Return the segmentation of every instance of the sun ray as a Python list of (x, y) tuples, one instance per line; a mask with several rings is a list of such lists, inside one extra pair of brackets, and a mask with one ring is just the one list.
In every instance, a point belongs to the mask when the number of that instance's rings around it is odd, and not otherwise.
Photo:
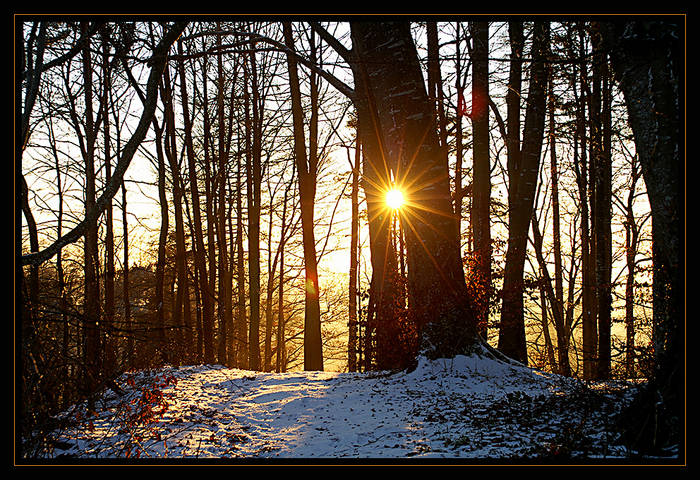
[(394, 210), (398, 210), (405, 204), (405, 200), (403, 192), (398, 187), (394, 187), (387, 191), (385, 196), (385, 200), (388, 207)]

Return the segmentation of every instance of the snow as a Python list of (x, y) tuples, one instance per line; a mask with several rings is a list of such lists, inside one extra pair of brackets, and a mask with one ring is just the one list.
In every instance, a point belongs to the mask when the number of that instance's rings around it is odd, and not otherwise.
[(628, 401), (635, 387), (621, 382), (592, 385), (498, 360), (491, 356), (475, 354), (448, 359), (431, 360), (421, 357), (414, 371), (357, 373), (313, 372), (260, 373), (213, 365), (174, 367), (126, 373), (117, 380), (123, 394), (105, 390), (91, 413), (79, 404), (59, 417), (64, 426), (51, 434), (53, 439), (38, 456), (51, 459), (83, 458), (198, 459), (406, 459), (555, 459), (562, 455), (571, 458), (623, 458), (628, 454), (624, 447), (615, 444), (611, 428), (613, 413)]

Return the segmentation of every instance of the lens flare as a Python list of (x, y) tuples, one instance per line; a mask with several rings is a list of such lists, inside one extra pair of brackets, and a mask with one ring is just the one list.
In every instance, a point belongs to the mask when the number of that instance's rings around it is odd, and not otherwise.
[(386, 197), (386, 202), (389, 207), (395, 210), (401, 208), (404, 203), (404, 199), (403, 194), (400, 190), (396, 189), (392, 189), (387, 192)]

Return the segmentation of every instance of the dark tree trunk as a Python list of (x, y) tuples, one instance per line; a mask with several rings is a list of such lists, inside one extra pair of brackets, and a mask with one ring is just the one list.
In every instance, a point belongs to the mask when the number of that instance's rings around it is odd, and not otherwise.
[[(246, 112), (246, 169), (248, 216), (249, 287), (250, 309), (250, 316), (248, 338), (248, 367), (252, 370), (259, 370), (261, 361), (260, 350), (260, 256), (259, 248), (260, 236), (261, 167), (260, 118), (258, 95), (257, 69), (255, 52), (251, 51), (248, 66), (250, 74), (246, 74), (246, 92), (245, 96)], [(252, 120), (250, 117), (249, 108), (252, 104)], [(248, 86), (252, 93), (252, 100), (248, 93)]]
[(155, 277), (155, 296), (154, 300), (155, 312), (155, 323), (157, 343), (156, 348), (162, 360), (167, 363), (170, 360), (169, 351), (165, 346), (166, 340), (166, 327), (164, 297), (165, 279), (166, 246), (169, 228), (169, 216), (167, 199), (165, 187), (165, 162), (162, 145), (162, 129), (155, 125), (156, 140), (155, 144), (158, 162), (158, 187), (161, 218), (158, 246), (158, 251)]
[[(585, 59), (584, 32), (581, 25), (577, 23), (576, 28), (579, 35), (578, 50), (578, 55), (581, 59), (579, 65), (579, 78), (572, 78), (572, 88), (576, 101), (576, 130), (574, 141), (573, 163), (579, 196), (579, 207), (581, 211), (581, 228), (582, 310), (582, 344), (583, 378), (592, 379), (595, 371), (595, 361), (597, 346), (597, 334), (595, 294), (595, 277), (594, 249), (592, 245), (589, 200), (591, 195), (589, 187), (590, 183), (589, 164), (587, 152), (588, 144), (586, 133), (586, 105), (590, 103), (590, 94), (588, 84), (588, 76)], [(578, 93), (579, 84), (581, 89)]]
[[(39, 295), (39, 265), (30, 265), (29, 286), (28, 284), (29, 292), (28, 297), (29, 303), (26, 318), (24, 318), (22, 325), (22, 335), (31, 344), (35, 338), (35, 325), (37, 314)], [(22, 210), (27, 225), (30, 243), (30, 252), (39, 252), (39, 245), (37, 225), (29, 205), (28, 188), (25, 177), (21, 175), (20, 182)], [(24, 276), (22, 273), (22, 279), (24, 282)]]
[[(288, 238), (287, 233), (288, 225), (287, 212), (289, 191), (291, 187), (290, 183), (285, 189), (285, 193), (283, 203), (283, 207), (281, 223), (281, 236), (279, 249), (280, 267), (278, 293), (277, 318), (276, 359), (276, 373), (286, 371), (286, 341), (285, 328), (284, 305), (284, 289), (285, 277), (284, 273), (285, 263), (285, 246)], [(293, 174), (296, 169), (293, 165)]]
[(206, 56), (205, 55), (202, 68), (203, 104), (203, 116), (204, 136), (203, 140), (205, 176), (205, 202), (207, 233), (207, 244), (208, 282), (209, 292), (202, 292), (202, 295), (210, 295), (212, 311), (211, 317), (204, 317), (203, 321), (204, 347), (204, 362), (208, 364), (214, 363), (216, 352), (214, 344), (214, 332), (215, 322), (214, 295), (216, 280), (216, 245), (215, 236), (214, 191), (211, 172), (212, 158), (210, 151), (210, 131), (211, 123), (209, 114), (208, 81)]
[[(683, 181), (684, 177), (683, 122), (683, 76), (684, 72), (683, 25), (672, 20), (664, 21), (627, 22), (603, 25), (611, 55), (613, 67), (626, 101), (630, 124), (633, 132), (651, 207), (652, 218), (653, 266), (653, 305), (655, 365), (654, 376), (641, 400), (630, 410), (631, 425), (627, 436), (637, 449), (654, 450), (671, 443), (683, 443), (683, 425), (685, 401), (684, 333), (684, 232)], [(684, 446), (680, 445), (678, 452), (684, 452)]]
[[(180, 59), (178, 63), (184, 126), (184, 137), (188, 166), (188, 173), (192, 207), (194, 234), (193, 245), (195, 265), (197, 272), (196, 276), (199, 282), (199, 295), (203, 311), (202, 328), (202, 334), (205, 329), (204, 325), (213, 325), (213, 298), (208, 279), (204, 243), (203, 238), (202, 219), (194, 150), (192, 136), (192, 123), (190, 118), (187, 87), (187, 80), (184, 65), (184, 60)], [(179, 56), (183, 55), (182, 42), (178, 40), (177, 47)], [(197, 348), (197, 360), (201, 361), (200, 355), (201, 349)], [(203, 343), (202, 335), (198, 335), (198, 342)]]
[(177, 358), (171, 359), (178, 363), (187, 362), (186, 353), (190, 351), (193, 344), (192, 339), (192, 324), (189, 293), (189, 281), (187, 271), (187, 261), (184, 226), (182, 185), (176, 139), (175, 123), (169, 67), (166, 67), (164, 74), (164, 95), (166, 126), (166, 145), (165, 152), (168, 159), (172, 177), (173, 201), (175, 225), (177, 289), (172, 321), (178, 337), (177, 346)]
[[(113, 215), (112, 201), (108, 200), (105, 212), (105, 252), (106, 262), (104, 284), (105, 303), (104, 308), (104, 366), (105, 374), (109, 377), (116, 373), (116, 358), (115, 313), (114, 283), (115, 279), (114, 248)], [(112, 173), (111, 142), (109, 115), (109, 97), (111, 86), (109, 58), (109, 47), (108, 32), (103, 29), (101, 37), (103, 50), (102, 55), (102, 86), (101, 105), (103, 122), (105, 179), (107, 183), (111, 180)]]
[[(20, 62), (25, 70), (33, 67), (33, 72), (27, 83), (21, 119), (21, 147), (19, 159), (21, 165), (21, 157), (27, 144), (30, 133), (30, 118), (39, 89), (40, 75), (46, 43), (47, 22), (43, 22), (38, 27), (39, 31), (35, 39), (36, 47), (34, 54), (34, 65), (31, 64), (31, 57), (27, 60), (24, 56), (24, 45), (19, 49), (21, 57)], [(39, 270), (38, 263), (30, 266), (28, 290), (28, 308), (22, 322), (22, 337), (35, 349), (35, 323), (37, 315), (39, 292)], [(21, 199), (21, 207), (27, 226), (30, 244), (30, 252), (34, 253), (39, 252), (39, 245), (37, 225), (29, 204), (29, 191), (25, 177), (18, 168), (19, 183)], [(18, 255), (21, 255), (21, 223), (18, 231), (20, 236), (17, 242), (18, 250)], [(19, 270), (20, 284), (25, 285), (24, 271)], [(21, 94), (18, 99), (21, 103)], [(28, 366), (26, 361), (24, 367)], [(29, 65), (24, 64), (28, 61)]]
[(135, 355), (134, 346), (134, 329), (132, 324), (130, 294), (129, 259), (129, 245), (127, 209), (127, 194), (125, 182), (122, 182), (122, 217), (123, 239), (123, 265), (122, 269), (123, 289), (124, 319), (123, 318), (124, 327), (127, 332), (126, 357), (126, 364), (128, 368), (133, 368)]
[(472, 102), (473, 148), (473, 172), (471, 220), (474, 243), (475, 267), (473, 282), (477, 287), (479, 298), (475, 301), (481, 335), (486, 338), (488, 324), (489, 304), (491, 285), (491, 243), (490, 218), (491, 172), (489, 150), (489, 110), (488, 106), (489, 90), (488, 53), (489, 27), (488, 22), (472, 22), (470, 26), (473, 40), (472, 55)]
[[(228, 365), (229, 361), (227, 357), (229, 337), (232, 333), (228, 328), (232, 323), (232, 301), (231, 282), (226, 235), (226, 193), (228, 170), (227, 171), (228, 158), (226, 144), (226, 122), (224, 104), (224, 95), (225, 89), (223, 67), (223, 57), (220, 49), (217, 54), (217, 120), (218, 136), (218, 167), (216, 184), (218, 189), (217, 234), (217, 241), (219, 261), (219, 317), (218, 362), (223, 365)], [(221, 49), (221, 35), (217, 35), (217, 46)]]
[(611, 139), (610, 84), (608, 76), (608, 63), (607, 56), (602, 48), (598, 23), (593, 23), (591, 32), (594, 50), (593, 73), (597, 94), (600, 98), (600, 113), (596, 112), (597, 121), (594, 126), (597, 140), (595, 151), (595, 210), (594, 225), (596, 252), (596, 289), (598, 324), (598, 344), (597, 377), (601, 379), (608, 379), (610, 375), (611, 349), (612, 279), (612, 236), (611, 231), (612, 189), (612, 174)]
[(556, 144), (557, 132), (555, 120), (555, 111), (556, 107), (553, 74), (550, 78), (549, 101), (549, 126), (550, 170), (552, 190), (552, 211), (553, 227), (552, 231), (555, 269), (554, 282), (554, 296), (550, 299), (554, 318), (557, 337), (558, 371), (561, 375), (571, 376), (569, 357), (569, 333), (567, 328), (564, 315), (563, 269), (561, 247), (560, 223), (559, 176)]
[(356, 134), (354, 163), (351, 164), (352, 174), (351, 207), (351, 229), (350, 252), (348, 301), (349, 314), (348, 315), (348, 327), (349, 331), (348, 342), (348, 371), (353, 372), (358, 371), (357, 353), (358, 345), (358, 313), (357, 309), (358, 291), (358, 261), (359, 239), (359, 201), (358, 203), (361, 150), (361, 144), (359, 138)]
[[(475, 318), (465, 284), (458, 238), (458, 224), (452, 208), (446, 152), (440, 145), (437, 134), (435, 113), (426, 90), (408, 23), (351, 22), (352, 46), (357, 59), (354, 69), (358, 94), (364, 97), (364, 108), (357, 108), (360, 122), (365, 124), (360, 137), (367, 157), (373, 157), (370, 166), (381, 165), (382, 158), (392, 159), (391, 166), (398, 184), (403, 187), (407, 201), (401, 213), (405, 231), (408, 263), (409, 318), (420, 332), (422, 352), (431, 358), (448, 357), (468, 352), (478, 339)], [(378, 249), (376, 244), (372, 246), (372, 257)], [(372, 190), (367, 190), (368, 206)], [(374, 150), (369, 145), (381, 147)], [(382, 185), (370, 185), (376, 189)]]
[(626, 330), (625, 353), (625, 373), (628, 378), (633, 378), (635, 375), (634, 363), (635, 359), (635, 317), (634, 313), (635, 299), (635, 289), (636, 257), (639, 239), (639, 228), (636, 222), (634, 210), (634, 201), (636, 194), (636, 186), (641, 174), (638, 167), (638, 160), (633, 157), (631, 161), (632, 170), (631, 174), (632, 182), (628, 193), (625, 211), (625, 254), (627, 273), (625, 288), (625, 324)]
[[(509, 198), (509, 222), (508, 245), (504, 275), (502, 312), (498, 348), (506, 355), (527, 365), (527, 352), (525, 334), (523, 297), (524, 293), (524, 285), (523, 281), (528, 233), (532, 214), (543, 138), (546, 103), (546, 93), (548, 70), (546, 63), (549, 55), (549, 23), (535, 21), (531, 69), (522, 147), (515, 145), (516, 131), (510, 132), (510, 120), (515, 118), (515, 104), (508, 105), (513, 108), (512, 116), (509, 108), (508, 124), (509, 131), (513, 136), (509, 142), (508, 174), (509, 180), (508, 194)], [(521, 39), (516, 39), (515, 46), (519, 45)], [(516, 59), (518, 48), (513, 48)], [(511, 159), (511, 152), (516, 156)], [(522, 27), (513, 25), (516, 29)]]
[[(524, 28), (521, 22), (514, 21), (508, 23), (511, 54), (508, 87), (508, 91), (506, 95), (507, 113), (507, 136), (506, 140), (507, 154), (507, 169), (509, 181), (513, 178), (520, 165), (521, 153), (520, 141), (521, 137), (521, 101), (522, 73), (524, 42)], [(524, 325), (521, 339), (518, 321), (522, 313), (522, 288), (504, 284), (502, 290), (502, 306), (498, 347), (505, 353), (521, 360), (526, 357), (524, 333)], [(516, 190), (515, 185), (509, 185), (508, 193), (509, 219), (513, 216), (512, 206), (516, 200)], [(519, 281), (511, 272), (508, 277), (510, 282)], [(512, 228), (509, 222), (509, 236)], [(508, 244), (510, 249), (511, 242), (509, 237)], [(513, 256), (511, 252), (511, 266)]]
[(243, 218), (241, 174), (242, 166), (242, 159), (239, 154), (237, 161), (236, 180), (236, 245), (237, 255), (236, 259), (237, 263), (237, 292), (235, 338), (236, 366), (239, 368), (247, 368), (248, 362), (248, 341), (246, 311), (245, 268), (245, 257), (243, 237)]
[[(460, 47), (461, 42), (460, 33), (460, 22), (456, 22), (455, 69), (455, 87), (458, 94), (458, 104), (456, 109), (455, 128), (455, 174), (453, 200), (454, 206), (454, 211), (457, 218), (458, 230), (458, 240), (461, 246), (461, 233), (462, 207), (464, 194), (463, 181), (463, 156), (464, 148), (463, 141), (462, 122), (464, 102), (463, 92), (464, 88), (462, 77), (462, 69)], [(459, 99), (462, 99), (461, 105)]]
[[(85, 285), (84, 312), (85, 347), (84, 354), (86, 390), (85, 394), (92, 394), (98, 385), (101, 367), (100, 362), (100, 337), (99, 333), (100, 317), (100, 294), (98, 270), (99, 266), (98, 247), (98, 230), (96, 222), (85, 230), (84, 253), (84, 281)], [(85, 212), (89, 211), (94, 207), (96, 198), (95, 177), (95, 147), (96, 139), (95, 122), (93, 114), (93, 83), (92, 78), (93, 70), (89, 42), (84, 47), (82, 54), (85, 110), (85, 138), (83, 155), (85, 163)], [(87, 24), (83, 23), (81, 27), (84, 33), (88, 30)]]
[[(386, 208), (385, 195), (391, 184), (389, 168), (383, 155), (376, 129), (376, 124), (367, 102), (357, 103), (358, 121), (358, 134), (362, 145), (363, 165), (362, 183), (365, 193), (367, 209), (372, 271), (370, 286), (368, 312), (366, 321), (364, 353), (366, 370), (374, 368), (370, 365), (377, 360), (377, 337), (383, 337), (383, 331), (394, 330), (399, 318), (395, 306), (398, 302), (399, 293), (393, 280), (396, 276), (397, 268), (396, 255), (390, 240), (391, 232), (391, 212)], [(387, 365), (376, 365), (377, 368), (391, 368)]]
[[(296, 62), (296, 58), (292, 55), (287, 55), (292, 97), (292, 108), (294, 128), (294, 149), (298, 175), (301, 209), (305, 275), (305, 311), (304, 334), (304, 370), (323, 370), (323, 364), (319, 296), (319, 288), (314, 233), (314, 203), (316, 184), (316, 162), (314, 121), (312, 117), (310, 135), (310, 153), (307, 160), (304, 130), (303, 115)], [(283, 23), (285, 43), (290, 49), (294, 50), (294, 42), (290, 23)], [(312, 112), (313, 118), (316, 113)]]

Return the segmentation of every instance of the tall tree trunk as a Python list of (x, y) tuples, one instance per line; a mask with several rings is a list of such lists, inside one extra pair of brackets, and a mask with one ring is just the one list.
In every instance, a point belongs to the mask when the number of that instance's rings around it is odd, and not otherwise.
[(626, 330), (625, 353), (625, 374), (627, 378), (633, 378), (635, 374), (634, 359), (635, 361), (635, 316), (634, 312), (635, 300), (634, 296), (635, 292), (636, 257), (638, 245), (639, 233), (639, 229), (637, 225), (634, 210), (634, 199), (636, 195), (636, 185), (641, 173), (638, 168), (638, 159), (632, 158), (631, 163), (632, 167), (631, 176), (631, 183), (627, 198), (624, 224), (625, 230), (625, 255), (627, 274), (625, 289), (625, 324)]
[(225, 148), (226, 138), (224, 103), (224, 89), (223, 59), (221, 51), (221, 35), (217, 35), (217, 45), (219, 49), (217, 55), (217, 101), (218, 133), (218, 163), (219, 161), (217, 180), (219, 198), (218, 202), (217, 225), (219, 261), (219, 295), (220, 301), (218, 358), (219, 364), (228, 365), (227, 352), (227, 345), (229, 333), (227, 328), (232, 322), (232, 310), (231, 305), (232, 297), (230, 277), (231, 273), (228, 266), (226, 235), (226, 208), (227, 166), (228, 160), (227, 149)]
[[(116, 340), (114, 324), (115, 320), (115, 303), (114, 294), (115, 290), (114, 283), (115, 277), (114, 254), (113, 211), (111, 200), (108, 200), (105, 211), (106, 215), (105, 238), (105, 252), (106, 262), (104, 286), (105, 297), (104, 314), (104, 343), (105, 375), (110, 376), (116, 373)], [(101, 100), (103, 121), (105, 175), (106, 183), (110, 181), (112, 174), (111, 156), (109, 110), (109, 95), (111, 88), (109, 57), (109, 45), (108, 32), (104, 29), (101, 33), (103, 50), (102, 55), (102, 69), (103, 79)]]
[[(531, 69), (522, 147), (516, 146), (514, 142), (515, 138), (510, 139), (508, 165), (509, 229), (503, 289), (503, 300), (498, 348), (507, 355), (527, 365), (527, 351), (525, 333), (523, 295), (525, 290), (523, 281), (528, 232), (532, 215), (543, 136), (546, 105), (546, 93), (548, 70), (546, 63), (549, 55), (549, 22), (535, 22), (534, 26), (532, 54), (533, 59)], [(515, 118), (515, 105), (510, 105), (513, 109), (513, 116), (509, 113), (508, 122)], [(519, 151), (513, 160), (510, 155), (516, 147)], [(517, 30), (522, 26), (511, 25)], [(520, 40), (515, 40), (516, 47)]]
[[(22, 324), (22, 336), (28, 343), (33, 350), (36, 346), (36, 324), (38, 316), (39, 290), (39, 265), (31, 265), (30, 269), (28, 287), (28, 308), (25, 312)], [(37, 225), (29, 205), (28, 192), (28, 186), (25, 178), (21, 175), (20, 182), (22, 209), (27, 225), (30, 243), (30, 252), (39, 252), (39, 245)], [(25, 283), (24, 273), (20, 271), (20, 283), (24, 285)]]
[(443, 148), (447, 148), (447, 128), (443, 100), (442, 80), (440, 64), (439, 43), (437, 22), (426, 22), (427, 30), (428, 54), (428, 94), (434, 107), (437, 118), (438, 136), (440, 144)]
[[(385, 199), (386, 193), (395, 182), (399, 188), (407, 190), (398, 168), (398, 157), (391, 157), (386, 154), (386, 140), (379, 117), (377, 96), (370, 83), (370, 70), (362, 63), (352, 63), (358, 94), (354, 100), (358, 118), (358, 135), (362, 148), (363, 163), (362, 184), (366, 199), (372, 272), (362, 348), (364, 370), (378, 369), (401, 368), (399, 364), (386, 364), (378, 359), (378, 351), (383, 350), (382, 354), (384, 358), (397, 358), (399, 343), (395, 341), (395, 334), (399, 320), (397, 305), (405, 305), (405, 299), (401, 297), (396, 284), (397, 268), (396, 251), (392, 248), (391, 235), (391, 226), (392, 212), (387, 208)], [(432, 103), (430, 107), (431, 116), (435, 116)], [(395, 332), (387, 335), (383, 332)]]
[(460, 22), (456, 22), (455, 69), (455, 87), (458, 94), (458, 100), (455, 118), (455, 181), (453, 197), (454, 206), (453, 208), (457, 218), (458, 228), (458, 240), (461, 245), (461, 236), (462, 206), (464, 194), (463, 184), (463, 154), (464, 148), (463, 143), (462, 120), (464, 104), (464, 99), (463, 94), (464, 86), (462, 82), (462, 71), (460, 47), (461, 42), (460, 33)]
[(683, 184), (684, 174), (683, 97), (684, 49), (682, 20), (669, 19), (664, 21), (637, 21), (604, 25), (616, 75), (624, 95), (651, 207), (652, 218), (653, 268), (653, 305), (655, 364), (654, 376), (640, 402), (631, 409), (629, 417), (634, 423), (630, 437), (639, 449), (658, 449), (666, 444), (681, 443), (678, 452), (684, 452), (683, 429), (685, 398), (684, 266), (684, 232)]
[(211, 304), (211, 317), (204, 317), (203, 321), (204, 347), (204, 362), (208, 364), (214, 363), (216, 351), (214, 345), (214, 302), (216, 259), (215, 225), (216, 221), (214, 214), (214, 189), (212, 183), (212, 175), (211, 170), (212, 160), (210, 152), (210, 128), (211, 124), (208, 106), (208, 83), (207, 64), (205, 55), (202, 68), (203, 104), (203, 116), (204, 136), (203, 140), (205, 176), (205, 205), (207, 230), (208, 276), (207, 280), (209, 291), (203, 291), (202, 296), (209, 296)]
[(598, 131), (595, 163), (596, 167), (595, 186), (595, 211), (594, 224), (596, 252), (596, 282), (598, 325), (598, 344), (597, 377), (601, 379), (608, 379), (610, 375), (611, 349), (612, 275), (612, 236), (611, 231), (612, 185), (611, 128), (611, 118), (610, 105), (611, 97), (607, 56), (602, 48), (598, 23), (593, 23), (591, 32), (594, 51), (593, 72), (596, 83), (594, 90), (600, 90), (601, 110), (595, 127)]
[(236, 235), (237, 265), (237, 305), (235, 342), (236, 360), (238, 368), (247, 368), (248, 362), (248, 343), (246, 311), (245, 268), (245, 254), (243, 246), (243, 218), (241, 174), (242, 166), (242, 159), (239, 154), (237, 159), (236, 182)]
[[(233, 223), (233, 216), (234, 212), (233, 203), (233, 188), (231, 174), (231, 169), (229, 169), (229, 175), (227, 175), (227, 180), (229, 195), (228, 201), (229, 207), (227, 217), (227, 226), (229, 234), (228, 243), (229, 272), (226, 278), (229, 305), (228, 310), (229, 314), (226, 318), (227, 324), (228, 341), (226, 346), (227, 350), (227, 365), (231, 368), (238, 368), (236, 331), (237, 313), (233, 311), (237, 304), (237, 300), (234, 300), (234, 264), (236, 256), (236, 252), (235, 231)], [(241, 153), (237, 151), (237, 157)]]
[(554, 265), (555, 271), (554, 276), (555, 294), (551, 301), (556, 330), (559, 374), (570, 377), (569, 346), (569, 335), (565, 326), (564, 312), (563, 269), (561, 248), (560, 223), (559, 180), (558, 163), (556, 149), (556, 127), (555, 118), (556, 100), (554, 90), (554, 82), (553, 75), (551, 75), (549, 93), (549, 139), (550, 161), (550, 171), (552, 191), (552, 215), (553, 223), (552, 232), (554, 256)]
[(167, 363), (170, 361), (170, 353), (166, 346), (166, 326), (164, 296), (165, 271), (166, 253), (166, 247), (169, 228), (169, 217), (168, 204), (165, 187), (166, 178), (165, 175), (165, 162), (162, 145), (163, 139), (163, 128), (154, 125), (156, 140), (155, 144), (158, 163), (158, 187), (161, 218), (158, 246), (157, 265), (156, 263), (155, 294), (154, 304), (156, 310), (155, 315), (156, 319), (155, 323), (157, 344), (156, 348), (161, 360)]
[[(508, 89), (506, 94), (507, 114), (507, 136), (506, 140), (507, 154), (507, 170), (509, 180), (516, 177), (515, 172), (519, 169), (521, 161), (521, 149), (520, 145), (521, 133), (521, 101), (522, 73), (524, 42), (524, 28), (521, 22), (513, 21), (508, 23), (510, 46), (511, 50)], [(504, 284), (502, 290), (502, 308), (498, 347), (506, 353), (521, 360), (526, 357), (524, 331), (521, 339), (518, 324), (518, 311), (522, 316), (522, 288)], [(515, 182), (510, 182), (508, 190), (509, 219), (514, 216), (513, 207), (517, 197)], [(509, 274), (509, 282), (519, 281), (513, 274)], [(511, 244), (510, 238), (512, 227), (509, 223), (509, 249)], [(515, 325), (505, 325), (506, 321), (510, 323), (515, 322)], [(508, 313), (508, 317), (504, 318), (504, 312)]]
[[(86, 382), (86, 394), (91, 395), (98, 386), (101, 368), (100, 361), (100, 336), (99, 332), (100, 318), (100, 293), (98, 271), (99, 260), (98, 253), (98, 232), (97, 223), (88, 227), (85, 232), (84, 249), (85, 295), (84, 300), (84, 325), (85, 337), (84, 362), (86, 369), (84, 378)], [(85, 212), (89, 211), (94, 207), (96, 198), (95, 177), (95, 151), (96, 135), (93, 112), (93, 72), (89, 42), (87, 42), (82, 52), (83, 81), (84, 79), (85, 122), (84, 126), (85, 132), (84, 158), (85, 164)], [(81, 29), (84, 35), (87, 31), (88, 27), (87, 23), (81, 23)]]
[(176, 257), (176, 268), (177, 288), (172, 320), (172, 325), (178, 336), (177, 349), (178, 357), (170, 360), (179, 363), (188, 361), (185, 357), (185, 351), (189, 351), (192, 345), (192, 323), (189, 305), (189, 281), (187, 271), (187, 262), (183, 214), (182, 185), (176, 139), (175, 123), (169, 67), (166, 67), (163, 78), (164, 82), (163, 97), (165, 105), (166, 134), (165, 153), (169, 162), (172, 178), (174, 216), (175, 222)]
[[(250, 51), (248, 67), (251, 73), (246, 76), (246, 86), (245, 100), (246, 110), (246, 150), (247, 154), (246, 171), (248, 211), (248, 240), (250, 316), (248, 337), (249, 365), (250, 370), (260, 370), (261, 363), (260, 352), (260, 258), (259, 246), (260, 240), (261, 159), (261, 140), (260, 136), (261, 118), (257, 77), (257, 68), (255, 51)], [(252, 104), (252, 119), (250, 119), (249, 109)], [(252, 100), (249, 98), (248, 87), (252, 93)]]
[[(194, 234), (193, 245), (195, 264), (197, 272), (196, 276), (199, 282), (199, 293), (203, 311), (202, 330), (210, 330), (213, 323), (213, 296), (209, 285), (203, 236), (201, 209), (194, 150), (192, 136), (192, 122), (190, 117), (188, 100), (187, 81), (184, 64), (182, 43), (180, 39), (177, 43), (178, 54), (180, 58), (178, 63), (180, 82), (180, 88), (184, 127), (184, 137), (188, 166), (189, 185), (192, 202), (192, 207)], [(197, 341), (203, 343), (203, 339), (200, 334)], [(198, 347), (198, 356), (201, 351)]]
[[(58, 287), (58, 292), (61, 317), (61, 328), (62, 332), (61, 345), (61, 353), (63, 364), (61, 371), (63, 378), (61, 393), (61, 408), (67, 408), (70, 403), (71, 388), (70, 383), (70, 360), (69, 356), (70, 334), (70, 330), (68, 312), (68, 300), (66, 290), (66, 284), (63, 263), (62, 252), (58, 252), (56, 256), (56, 267)], [(47, 124), (49, 135), (50, 146), (55, 163), (56, 179), (56, 188), (58, 200), (56, 234), (59, 239), (62, 234), (64, 210), (64, 197), (62, 177), (60, 167), (60, 160), (54, 133), (53, 123), (49, 120)]]
[[(21, 148), (19, 157), (21, 166), (21, 159), (30, 135), (30, 118), (39, 90), (40, 75), (46, 43), (47, 22), (41, 22), (38, 27), (39, 30), (35, 40), (36, 44), (36, 51), (34, 55), (34, 65), (31, 64), (31, 59), (25, 59), (24, 45), (19, 50), (21, 63), (25, 69), (33, 68), (33, 73), (27, 83), (21, 119)], [(39, 293), (39, 269), (38, 264), (30, 265), (29, 280), (28, 308), (22, 323), (22, 334), (33, 350), (35, 347), (35, 335)], [(30, 252), (39, 252), (39, 245), (37, 225), (29, 204), (29, 189), (24, 175), (19, 171), (18, 175), (20, 183), (21, 207), (28, 231), (30, 246)], [(17, 242), (19, 256), (21, 254), (21, 228), (18, 228), (20, 238)], [(20, 284), (24, 285), (25, 281), (24, 274), (20, 269), (19, 274)], [(19, 93), (19, 101), (21, 102), (23, 96)], [(25, 362), (23, 366), (28, 366), (30, 362)]]
[(267, 253), (267, 280), (265, 306), (265, 330), (263, 371), (268, 372), (272, 371), (272, 344), (273, 322), (273, 310), (272, 312), (274, 289), (274, 281), (279, 255), (279, 248), (273, 260), (272, 249), (272, 243), (273, 215), (274, 209), (272, 206), (272, 197), (270, 203), (268, 226)]
[[(582, 25), (577, 24), (576, 28), (579, 34), (578, 55), (582, 59), (579, 64), (579, 79), (572, 78), (572, 87), (577, 105), (576, 112), (576, 131), (574, 141), (573, 163), (579, 195), (579, 207), (581, 211), (581, 248), (582, 304), (582, 343), (583, 377), (591, 380), (595, 371), (595, 360), (597, 348), (597, 327), (596, 322), (594, 254), (591, 237), (591, 218), (589, 204), (590, 191), (589, 186), (590, 182), (589, 165), (587, 153), (588, 149), (588, 143), (586, 135), (586, 105), (590, 103), (589, 97), (588, 76), (585, 59), (585, 39)], [(579, 83), (581, 90), (578, 94)]]
[[(317, 263), (314, 230), (314, 204), (316, 185), (316, 155), (315, 120), (317, 113), (313, 111), (316, 105), (312, 106), (312, 119), (310, 125), (310, 152), (308, 158), (306, 151), (302, 105), (296, 59), (294, 55), (288, 54), (287, 59), (291, 92), (294, 135), (294, 150), (298, 176), (301, 210), (305, 276), (305, 310), (304, 333), (304, 370), (323, 370), (323, 364)], [(291, 24), (285, 21), (283, 29), (286, 46), (293, 50), (294, 46)], [(311, 77), (312, 91), (315, 92), (315, 78)]]
[(122, 269), (124, 318), (123, 321), (124, 327), (127, 332), (126, 357), (126, 364), (129, 369), (134, 368), (134, 359), (135, 355), (134, 344), (134, 330), (131, 315), (129, 263), (129, 245), (127, 209), (127, 194), (125, 181), (122, 181), (122, 218), (123, 240), (123, 265)]
[(357, 351), (358, 347), (358, 337), (357, 333), (358, 323), (357, 309), (358, 289), (358, 260), (359, 238), (359, 204), (358, 200), (359, 192), (359, 174), (361, 154), (361, 144), (359, 138), (359, 132), (356, 132), (354, 163), (351, 163), (352, 176), (351, 199), (351, 227), (350, 250), (349, 280), (348, 297), (348, 327), (349, 331), (348, 340), (348, 372), (354, 372), (358, 371)]
[[(285, 248), (287, 237), (287, 231), (288, 225), (287, 216), (288, 194), (290, 185), (286, 188), (283, 202), (283, 206), (281, 226), (281, 235), (279, 251), (280, 265), (277, 313), (278, 318), (277, 325), (276, 350), (276, 373), (286, 371), (286, 343), (285, 328), (284, 305), (284, 270)], [(295, 168), (293, 164), (293, 176)]]
[[(402, 208), (402, 219), (405, 223), (408, 270), (409, 319), (418, 329), (422, 352), (430, 358), (447, 357), (468, 352), (477, 340), (476, 322), (466, 287), (461, 260), (457, 221), (452, 208), (446, 152), (439, 144), (434, 111), (426, 90), (408, 22), (357, 22), (351, 24), (351, 32), (357, 63), (355, 67), (357, 92), (370, 108), (357, 108), (361, 123), (371, 127), (363, 130), (361, 141), (365, 148), (370, 142), (383, 148), (379, 150), (364, 149), (366, 155), (384, 154), (384, 158), (396, 159), (396, 182), (403, 186), (408, 204)], [(373, 158), (376, 165), (382, 157)]]
[(488, 22), (472, 22), (470, 25), (473, 42), (472, 53), (472, 109), (473, 141), (473, 173), (471, 219), (476, 264), (475, 279), (479, 296), (476, 303), (480, 334), (486, 339), (487, 334), (491, 285), (491, 245), (490, 218), (491, 170), (489, 152), (489, 110), (488, 106), (489, 88), (488, 53), (489, 27)]

